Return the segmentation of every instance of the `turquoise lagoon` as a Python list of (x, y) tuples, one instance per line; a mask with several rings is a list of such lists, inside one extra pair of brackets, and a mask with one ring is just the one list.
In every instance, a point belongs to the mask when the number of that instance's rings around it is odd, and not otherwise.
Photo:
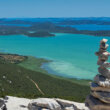
[[(39, 37), (29, 37), (21, 35), (4, 36), (0, 36), (0, 51), (3, 52), (13, 53), (17, 54), (33, 56), (41, 58), (45, 58), (53, 61), (51, 62), (43, 65), (42, 68), (45, 68), (50, 74), (54, 74), (56, 75), (65, 77), (70, 78), (89, 79), (93, 79), (94, 76), (98, 73), (96, 64), (97, 62), (97, 58), (94, 53), (98, 50), (99, 46), (99, 41), (104, 37), (96, 37), (87, 35), (71, 34), (66, 34), (58, 33), (57, 32), (56, 37), (49, 37), (43, 38)], [(110, 44), (110, 39), (108, 36), (109, 42)]]

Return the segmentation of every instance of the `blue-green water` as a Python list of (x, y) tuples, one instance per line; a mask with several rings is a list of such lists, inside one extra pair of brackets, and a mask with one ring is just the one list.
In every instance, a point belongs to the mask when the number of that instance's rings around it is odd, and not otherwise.
[[(99, 42), (102, 38), (103, 37), (97, 37), (86, 35), (67, 34), (56, 34), (56, 37), (39, 38), (27, 37), (22, 35), (6, 36), (0, 36), (0, 51), (5, 52), (14, 53), (24, 55), (29, 55), (44, 58), (49, 59), (54, 61), (50, 63), (43, 66), (44, 67), (51, 73), (54, 74), (61, 76), (72, 78), (73, 78), (92, 79), (97, 73), (97, 68), (96, 61), (97, 63), (97, 58), (94, 53), (94, 52), (98, 50)], [(108, 36), (109, 42), (110, 44), (110, 39)]]

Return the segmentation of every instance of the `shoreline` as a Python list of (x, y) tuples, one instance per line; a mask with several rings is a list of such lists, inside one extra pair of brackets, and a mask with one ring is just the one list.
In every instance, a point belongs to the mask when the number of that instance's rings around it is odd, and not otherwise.
[(17, 54), (13, 54), (5, 52), (0, 52), (0, 54), (5, 55), (10, 55), (14, 56), (14, 55), (23, 57), (27, 57), (28, 58), (24, 59), (25, 60), (18, 63), (15, 63), (15, 64), (25, 68), (33, 71), (40, 72), (43, 74), (46, 74), (50, 76), (55, 78), (62, 79), (76, 83), (81, 85), (85, 85), (89, 86), (89, 82), (92, 80), (87, 79), (83, 79), (72, 77), (65, 77), (67, 76), (58, 75), (58, 72), (56, 72), (47, 66), (49, 62), (50, 63), (54, 61), (53, 60), (45, 59), (47, 58), (42, 58), (31, 56), (26, 56)]
[(30, 56), (28, 56), (29, 60), (28, 58), (27, 61), (22, 62), (19, 64), (17, 64), (27, 69), (29, 69), (37, 72), (41, 72), (42, 74), (46, 74), (50, 76), (55, 78), (62, 79), (75, 83), (82, 85), (84, 85), (89, 86), (89, 82), (91, 82), (91, 80), (86, 79), (72, 78), (61, 76), (60, 76), (56, 74), (52, 73), (54, 71), (49, 68), (48, 69), (47, 71), (47, 67), (43, 67), (41, 66), (48, 65), (48, 63), (52, 62), (53, 61), (48, 59), (36, 57)]
[[(1, 97), (5, 97), (6, 95), (10, 96), (14, 96), (28, 98), (36, 98), (40, 97), (55, 98), (59, 98), (76, 101), (83, 102), (86, 96), (88, 95), (89, 91), (89, 85), (88, 81), (82, 80), (73, 79), (69, 79), (48, 74), (49, 73), (45, 70), (41, 68), (42, 63), (47, 62), (49, 62), (46, 60), (41, 58), (37, 58), (29, 56), (28, 55), (28, 59), (27, 59), (22, 62), (18, 64), (5, 62), (0, 59), (0, 66), (1, 72), (0, 70), (1, 79), (1, 83), (5, 86), (1, 86), (2, 88), (1, 93)], [(46, 95), (43, 95), (38, 91), (36, 87), (27, 77), (28, 77), (34, 81), (45, 94)], [(83, 93), (81, 94), (80, 95), (80, 90)], [(80, 98), (77, 97), (79, 96)], [(4, 81), (5, 79), (5, 83)]]
[[(43, 69), (47, 71), (46, 75), (47, 74), (51, 76), (56, 78), (61, 79), (67, 80), (72, 82), (75, 83), (82, 85), (86, 85), (89, 86), (89, 83), (93, 80), (85, 79), (77, 78), (73, 77), (69, 77), (57, 75), (58, 74), (57, 72), (56, 72), (55, 71), (48, 67), (43, 67)], [(44, 63), (42, 66), (48, 65), (48, 63)], [(54, 73), (57, 73), (57, 74), (56, 74)]]

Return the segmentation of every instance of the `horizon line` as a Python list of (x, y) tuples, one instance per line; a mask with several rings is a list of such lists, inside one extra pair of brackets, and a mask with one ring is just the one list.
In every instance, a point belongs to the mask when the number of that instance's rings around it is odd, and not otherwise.
[(110, 18), (110, 15), (109, 17), (105, 16), (101, 16), (97, 17), (93, 16), (95, 17), (0, 17), (0, 19), (7, 19), (11, 18), (9, 19), (14, 18), (20, 19), (23, 18)]

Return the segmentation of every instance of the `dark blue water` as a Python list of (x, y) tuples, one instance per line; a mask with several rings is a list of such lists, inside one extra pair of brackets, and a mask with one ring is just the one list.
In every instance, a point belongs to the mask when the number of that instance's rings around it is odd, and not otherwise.
[(12, 26), (25, 27), (30, 27), (32, 25), (26, 24), (0, 24), (0, 26)]
[[(86, 20), (99, 21), (110, 22), (110, 18), (108, 17), (98, 17), (100, 18), (94, 17), (86, 17), (82, 18), (13, 18), (3, 19), (3, 21), (9, 22), (15, 20), (13, 21), (18, 20), (19, 22), (19, 20), (21, 21), (34, 22), (32, 23), (37, 22), (51, 22), (56, 24), (57, 25), (62, 22), (66, 20), (66, 21), (70, 21), (74, 20), (78, 21), (79, 20)], [(65, 27), (70, 26), (68, 27), (73, 27), (79, 30), (110, 30), (110, 25), (103, 25), (89, 24), (86, 24), (82, 25), (59, 25)], [(0, 24), (1, 25), (16, 26), (28, 27), (31, 26), (31, 25), (27, 23), (28, 24), (16, 24), (12, 23), (8, 24), (10, 23), (4, 24), (6, 23), (2, 24), (4, 23)]]

